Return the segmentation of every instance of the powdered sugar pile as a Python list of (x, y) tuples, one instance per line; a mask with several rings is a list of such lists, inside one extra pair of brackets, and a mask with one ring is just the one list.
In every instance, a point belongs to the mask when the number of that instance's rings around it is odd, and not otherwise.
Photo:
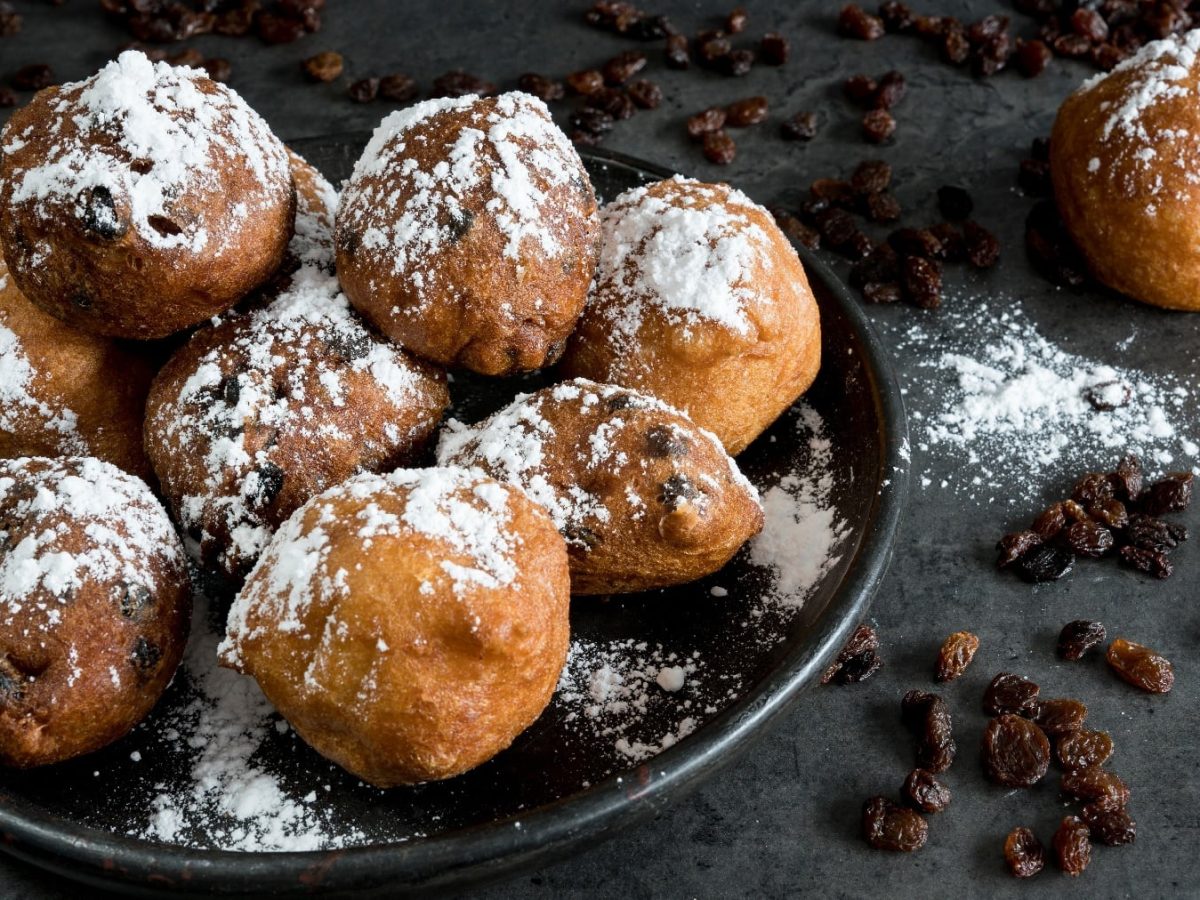
[(768, 235), (746, 214), (757, 206), (741, 192), (724, 186), (711, 186), (677, 176), (664, 182), (629, 189), (604, 208), (601, 220), (602, 244), (594, 291), (595, 309), (614, 330), (617, 340), (633, 341), (647, 313), (652, 310), (688, 327), (702, 322), (715, 323), (743, 335), (750, 329), (745, 307), (757, 295), (746, 274), (769, 264)]
[(1001, 495), (1010, 503), (1028, 503), (1028, 498), (1011, 493), (1012, 483), (1043, 482), (1048, 476), (1077, 474), (1082, 469), (1109, 468), (1127, 451), (1140, 455), (1153, 467), (1190, 468), (1200, 460), (1200, 449), (1190, 435), (1196, 435), (1196, 384), (1172, 374), (1151, 374), (1111, 365), (1067, 352), (1046, 339), (1030, 321), (1018, 303), (1006, 303), (1002, 312), (966, 300), (946, 307), (936, 324), (912, 326), (902, 339), (905, 345), (941, 343), (948, 334), (955, 349), (921, 364), (916, 376), (908, 381), (917, 449), (929, 458), (938, 458), (937, 470), (949, 473), (940, 484), (992, 503)]
[[(260, 206), (273, 203), (291, 186), (286, 151), (267, 125), (236, 93), (216, 83), (210, 92), (201, 88), (199, 70), (152, 62), (141, 52), (127, 50), (86, 81), (64, 85), (50, 104), (55, 117), (47, 126), (54, 141), (46, 158), (33, 168), (12, 172), (11, 203), (16, 207), (30, 202), (48, 221), (65, 209), (68, 215), (107, 216), (114, 228), (117, 208), (126, 208), (132, 225), (146, 242), (161, 249), (183, 248), (219, 254), (228, 248), (235, 226)], [(211, 235), (198, 216), (182, 212), (218, 184), (219, 174), (233, 165), (253, 173), (237, 202), (215, 206), (216, 233)], [(6, 128), (2, 140), (5, 153), (19, 151), (35, 135)], [(100, 190), (110, 202), (82, 206)]]

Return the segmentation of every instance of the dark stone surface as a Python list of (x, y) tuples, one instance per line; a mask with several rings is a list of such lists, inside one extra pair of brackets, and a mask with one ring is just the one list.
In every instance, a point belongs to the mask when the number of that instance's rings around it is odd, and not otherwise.
[[(1106, 565), (1085, 565), (1067, 582), (1035, 589), (993, 572), (991, 547), (999, 533), (1069, 485), (1070, 475), (1008, 488), (1021, 501), (1010, 510), (937, 487), (942, 474), (961, 465), (914, 452), (914, 488), (892, 570), (873, 608), (888, 664), (865, 686), (813, 690), (746, 756), (721, 771), (700, 791), (660, 816), (568, 861), (482, 893), (486, 896), (783, 896), (809, 892), (821, 896), (1194, 896), (1200, 876), (1199, 670), (1195, 652), (1200, 634), (1200, 562), (1195, 540), (1176, 553), (1177, 575), (1163, 585)], [(899, 196), (917, 223), (933, 219), (935, 187), (951, 180), (972, 190), (979, 219), (1000, 234), (1005, 253), (998, 269), (982, 276), (953, 269), (949, 283), (998, 313), (1020, 297), (1027, 316), (1058, 344), (1097, 360), (1194, 379), (1200, 320), (1109, 297), (1064, 295), (1034, 276), (1021, 249), (1022, 222), (1030, 204), (1015, 188), (1015, 168), (1033, 136), (1047, 132), (1058, 103), (1090, 68), (1056, 61), (1034, 82), (1009, 71), (985, 82), (943, 65), (914, 39), (894, 37), (870, 44), (838, 39), (832, 30), (837, 3), (752, 3), (748, 37), (779, 29), (793, 41), (792, 61), (783, 68), (758, 67), (745, 79), (664, 70), (655, 44), (647, 75), (662, 84), (667, 98), (661, 109), (618, 124), (606, 146), (703, 178), (729, 180), (763, 203), (797, 200), (814, 177), (848, 172), (857, 160), (880, 155), (894, 164)], [(423, 4), (342, 1), (331, 5), (323, 32), (291, 46), (265, 48), (254, 40), (202, 39), (195, 45), (233, 61), (233, 84), (285, 139), (371, 128), (391, 107), (350, 103), (344, 84), (309, 86), (299, 75), (299, 60), (320, 49), (337, 49), (347, 54), (347, 78), (404, 70), (423, 84), (455, 65), (509, 86), (527, 69), (555, 75), (602, 61), (629, 44), (578, 24), (582, 4), (451, 1)], [(1005, 791), (986, 784), (979, 772), (977, 746), (984, 722), (978, 699), (991, 675), (1007, 668), (1039, 680), (1047, 696), (1079, 696), (1090, 705), (1089, 722), (1112, 732), (1117, 748), (1112, 765), (1132, 787), (1139, 839), (1132, 848), (1098, 848), (1088, 872), (1075, 882), (1050, 869), (1029, 883), (1014, 883), (1001, 864), (1002, 837), (1016, 824), (1032, 825), (1046, 843), (1067, 808), (1058, 801), (1056, 776), (1031, 791)], [(910, 687), (930, 688), (932, 659), (943, 636), (962, 627), (978, 632), (983, 646), (965, 677), (944, 691), (956, 716), (960, 758), (945, 778), (955, 794), (949, 811), (931, 818), (929, 845), (915, 856), (898, 857), (868, 850), (858, 837), (859, 805), (873, 793), (897, 793), (911, 765), (911, 745), (898, 720), (898, 698)], [(0, 76), (28, 62), (51, 62), (62, 79), (92, 72), (126, 39), (86, 0), (61, 6), (19, 2), (27, 24), (21, 36), (0, 40)], [(1110, 630), (1158, 647), (1176, 662), (1177, 686), (1166, 698), (1141, 695), (1115, 681), (1099, 659), (1064, 665), (1052, 653), (1062, 623), (1080, 617), (1102, 619)], [(739, 159), (729, 168), (711, 167), (681, 134), (684, 117), (707, 106), (761, 92), (772, 100), (770, 123), (738, 134)], [(840, 81), (854, 72), (880, 73), (901, 69), (911, 82), (893, 144), (875, 149), (859, 141), (857, 112), (840, 96)], [(79, 896), (79, 889), (0, 856), (0, 896), (38, 899)], [(823, 129), (809, 145), (784, 144), (775, 130), (783, 113), (819, 109)], [(899, 307), (872, 310), (883, 334), (894, 335), (923, 315), (935, 333), (938, 315)], [(918, 10), (976, 17), (997, 10), (998, 3), (918, 0)], [(688, 32), (712, 23), (698, 3), (655, 3)], [(896, 366), (910, 384), (930, 377), (919, 365), (941, 348), (899, 352)]]

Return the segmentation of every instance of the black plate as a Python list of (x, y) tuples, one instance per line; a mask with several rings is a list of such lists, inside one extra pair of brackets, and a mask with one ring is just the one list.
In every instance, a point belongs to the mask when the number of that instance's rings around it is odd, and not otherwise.
[[(821, 375), (806, 399), (823, 417), (832, 446), (833, 504), (846, 529), (837, 560), (798, 612), (747, 622), (764, 584), (764, 575), (740, 556), (714, 578), (650, 596), (576, 600), (572, 613), (573, 634), (599, 640), (631, 637), (683, 651), (700, 650), (707, 685), (726, 675), (737, 688), (696, 712), (699, 728), (641, 765), (622, 761), (611, 744), (570, 725), (561, 697), (512, 748), (481, 768), (449, 782), (383, 792), (365, 787), (324, 761), (289, 734), (265, 742), (260, 761), (297, 798), (326, 783), (333, 788), (317, 801), (334, 829), (351, 824), (365, 832), (367, 844), (344, 850), (280, 853), (247, 853), (166, 845), (127, 835), (145, 824), (156, 783), (183, 779), (189, 758), (160, 740), (161, 721), (188, 696), (189, 678), (179, 677), (152, 717), (130, 736), (98, 754), (46, 770), (0, 775), (0, 833), (5, 851), (91, 884), (153, 892), (263, 892), (436, 890), (488, 879), (556, 857), (652, 813), (689, 791), (749, 744), (815, 677), (862, 617), (885, 570), (907, 487), (907, 433), (900, 393), (886, 355), (851, 295), (819, 260), (801, 250), (822, 314), (825, 356)], [(738, 460), (760, 489), (805, 466), (809, 444), (799, 439), (795, 410), (783, 417)], [(455, 377), (456, 414), (471, 419), (506, 403), (515, 391), (537, 388), (542, 377), (497, 382)], [(615, 154), (588, 151), (584, 159), (602, 197), (669, 173)], [(335, 180), (347, 176), (366, 136), (301, 141), (294, 147)], [(653, 735), (672, 725), (650, 715), (641, 734)], [(774, 645), (755, 638), (767, 627), (779, 629)], [(731, 588), (726, 598), (710, 594), (713, 584)]]

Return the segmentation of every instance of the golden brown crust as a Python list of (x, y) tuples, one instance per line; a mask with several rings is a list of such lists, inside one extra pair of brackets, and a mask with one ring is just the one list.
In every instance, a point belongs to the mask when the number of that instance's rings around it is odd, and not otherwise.
[(1200, 64), (1196, 62), (1200, 33), (1191, 33), (1151, 44), (1109, 74), (1090, 81), (1064, 101), (1058, 113), (1051, 136), (1050, 161), (1054, 193), (1064, 222), (1099, 282), (1140, 301), (1169, 309), (1200, 310), (1200, 157), (1195, 138), (1200, 131)]
[(594, 290), (561, 364), (566, 375), (626, 386), (652, 395), (687, 413), (696, 424), (715, 433), (732, 456), (746, 447), (811, 385), (819, 369), (821, 348), (819, 313), (800, 260), (767, 212), (725, 185), (711, 185), (675, 178), (625, 193), (604, 210), (601, 261)]
[(410, 350), (441, 365), (459, 365), (490, 376), (537, 369), (556, 361), (583, 307), (594, 269), (597, 229), (595, 196), (578, 156), (539, 100), (512, 92), (498, 97), (429, 101), (393, 114), (381, 124), (343, 193), (336, 229), (336, 265), (345, 290), (355, 307), (381, 331)]
[(20, 290), (36, 305), (75, 327), (102, 335), (142, 339), (163, 337), (224, 311), (278, 270), (294, 224), (295, 198), (283, 145), (237, 95), (194, 70), (149, 64), (140, 53), (127, 52), (88, 80), (40, 91), (28, 105), (14, 113), (4, 131), (5, 151), (0, 160), (0, 245)]
[(267, 304), (197, 331), (155, 378), (147, 404), (145, 445), (167, 501), (184, 531), (198, 542), (201, 562), (240, 583), (273, 531), (309, 498), (359, 471), (385, 471), (414, 461), (436, 427), (449, 400), (444, 373), (413, 358), (371, 333), (350, 309), (332, 277), (307, 266), (296, 273), (288, 290)]
[[(541, 714), (553, 693), (569, 647), (569, 578), (565, 545), (546, 514), (516, 490), (462, 470), (426, 469), (357, 477), (306, 505), (279, 531), (231, 610), (228, 636), (221, 649), (222, 662), (253, 676), (271, 701), (314, 749), (378, 787), (448, 778), (471, 769), (500, 752)], [(456, 504), (452, 525), (442, 518)]]
[(142, 478), (153, 477), (143, 449), (142, 430), (146, 396), (155, 370), (152, 361), (134, 348), (71, 328), (31, 304), (19, 291), (0, 258), (0, 457), (92, 455)]
[[(143, 483), (96, 459), (63, 459), (27, 459), (0, 461), (0, 549), (0, 596), (0, 764), (19, 767), (47, 765), (97, 750), (127, 733), (148, 713), (171, 680), (185, 647), (191, 599), (183, 551), (164, 511)], [(32, 558), (14, 559), (13, 546), (32, 547)], [(56, 496), (57, 509), (32, 499), (38, 494)]]
[(640, 591), (689, 582), (720, 569), (764, 524), (755, 489), (746, 481), (714, 435), (701, 431), (686, 416), (652, 398), (624, 389), (578, 379), (518, 397), (510, 406), (474, 427), (451, 422), (437, 448), (440, 464), (478, 468), (521, 489), (546, 508), (568, 544), (573, 594), (597, 594)]

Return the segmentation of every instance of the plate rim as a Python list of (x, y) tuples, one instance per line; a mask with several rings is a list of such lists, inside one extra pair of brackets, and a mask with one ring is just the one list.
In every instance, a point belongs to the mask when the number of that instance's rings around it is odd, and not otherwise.
[[(806, 270), (818, 275), (856, 331), (864, 351), (864, 371), (881, 425), (880, 470), (883, 475), (867, 517), (867, 527), (836, 593), (851, 593), (850, 608), (817, 637), (818, 650), (801, 661), (797, 648), (737, 702), (709, 720), (691, 736), (628, 772), (609, 776), (597, 784), (544, 805), (524, 816), (512, 816), (412, 841), (321, 851), (255, 852), (197, 849), (158, 843), (0, 805), (0, 850), (39, 867), (97, 887), (157, 895), (164, 892), (232, 895), (250, 892), (291, 893), (398, 890), (432, 892), (487, 882), (560, 858), (584, 840), (605, 838), (680, 799), (721, 768), (737, 760), (808, 687), (864, 615), (887, 571), (909, 488), (908, 426), (900, 385), (890, 354), (857, 300), (833, 270), (810, 249), (796, 247)], [(582, 158), (662, 178), (677, 174), (629, 155), (600, 148), (578, 148)], [(308, 137), (290, 143), (361, 139), (363, 132)]]

